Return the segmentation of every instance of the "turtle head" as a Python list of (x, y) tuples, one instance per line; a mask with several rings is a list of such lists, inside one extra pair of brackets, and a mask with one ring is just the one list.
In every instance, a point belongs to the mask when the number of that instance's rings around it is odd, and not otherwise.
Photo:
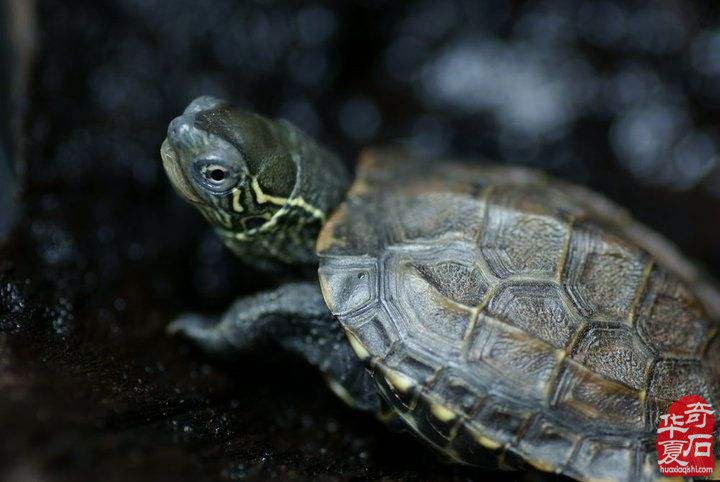
[(338, 159), (323, 149), (293, 125), (284, 120), (274, 121), (254, 113), (239, 109), (220, 99), (204, 96), (194, 100), (181, 115), (170, 122), (161, 150), (163, 166), (174, 188), (181, 197), (196, 207), (213, 226), (227, 245), (250, 263), (261, 265), (265, 263), (305, 264), (314, 262), (314, 241), (325, 217), (342, 199), (348, 184), (348, 176)]
[[(172, 184), (180, 196), (194, 205), (217, 227), (238, 232), (246, 232), (259, 227), (281, 209), (282, 204), (268, 199), (285, 199), (291, 196), (296, 179), (297, 169), (292, 160), (292, 151), (286, 135), (275, 123), (256, 114), (236, 109), (219, 99), (205, 96), (195, 99), (182, 114), (170, 122), (161, 150), (163, 165)], [(264, 194), (258, 199), (258, 191)]]

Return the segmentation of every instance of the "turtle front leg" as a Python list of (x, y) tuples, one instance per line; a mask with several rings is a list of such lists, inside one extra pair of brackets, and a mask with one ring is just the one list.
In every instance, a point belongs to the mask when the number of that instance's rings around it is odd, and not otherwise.
[(238, 299), (218, 321), (197, 314), (184, 314), (168, 326), (168, 331), (188, 338), (209, 353), (224, 356), (243, 351), (260, 341), (271, 341), (305, 358), (311, 364), (318, 367), (326, 378), (330, 388), (348, 404), (358, 409), (376, 412), (380, 409), (379, 397), (374, 380), (352, 350), (341, 327), (328, 310), (316, 283), (312, 282), (286, 283), (276, 289)]

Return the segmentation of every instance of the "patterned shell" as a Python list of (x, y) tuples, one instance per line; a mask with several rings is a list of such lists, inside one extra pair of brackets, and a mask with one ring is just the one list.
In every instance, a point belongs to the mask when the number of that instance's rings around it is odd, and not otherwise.
[(659, 477), (654, 440), (659, 418), (673, 401), (687, 394), (699, 394), (716, 408), (720, 401), (720, 296), (701, 273), (660, 236), (632, 220), (627, 213), (596, 193), (525, 169), (421, 160), (390, 151), (366, 152), (346, 202), (329, 218), (318, 241), (321, 283), (326, 303), (342, 324), (356, 353), (368, 363), (383, 395), (412, 432), (457, 461), (477, 465), (530, 466), (584, 480), (654, 480)]

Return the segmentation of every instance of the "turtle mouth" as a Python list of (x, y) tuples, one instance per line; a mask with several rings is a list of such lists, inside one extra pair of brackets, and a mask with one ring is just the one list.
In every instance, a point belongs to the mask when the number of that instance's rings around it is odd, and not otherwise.
[(162, 143), (160, 151), (162, 162), (164, 169), (173, 186), (180, 196), (193, 203), (202, 203), (202, 201), (197, 195), (187, 179), (180, 165), (178, 154), (166, 138)]

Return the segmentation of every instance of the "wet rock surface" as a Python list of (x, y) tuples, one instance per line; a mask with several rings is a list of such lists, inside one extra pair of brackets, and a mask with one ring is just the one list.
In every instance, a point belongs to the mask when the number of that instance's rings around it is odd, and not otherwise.
[[(219, 312), (237, 296), (273, 286), (273, 281), (240, 266), (206, 228), (202, 220), (176, 197), (161, 171), (157, 152), (168, 121), (198, 94), (220, 95), (267, 114), (288, 117), (343, 155), (351, 167), (361, 146), (395, 141), (441, 154), (481, 157), (542, 167), (564, 178), (586, 183), (632, 209), (638, 217), (666, 234), (715, 273), (720, 272), (717, 134), (719, 60), (713, 54), (719, 27), (717, 8), (691, 2), (663, 2), (636, 9), (616, 2), (538, 2), (419, 2), (406, 5), (390, 2), (297, 5), (293, 2), (176, 1), (111, 0), (103, 2), (46, 0), (38, 4), (39, 51), (29, 86), (28, 115), (24, 123), (23, 214), (0, 249), (0, 478), (7, 480), (218, 480), (281, 478), (464, 480), (491, 474), (444, 465), (409, 436), (389, 433), (379, 422), (348, 409), (326, 389), (319, 375), (293, 357), (265, 346), (232, 363), (210, 360), (163, 333), (166, 323), (182, 311)], [(494, 479), (516, 480), (519, 474), (492, 474)]]

